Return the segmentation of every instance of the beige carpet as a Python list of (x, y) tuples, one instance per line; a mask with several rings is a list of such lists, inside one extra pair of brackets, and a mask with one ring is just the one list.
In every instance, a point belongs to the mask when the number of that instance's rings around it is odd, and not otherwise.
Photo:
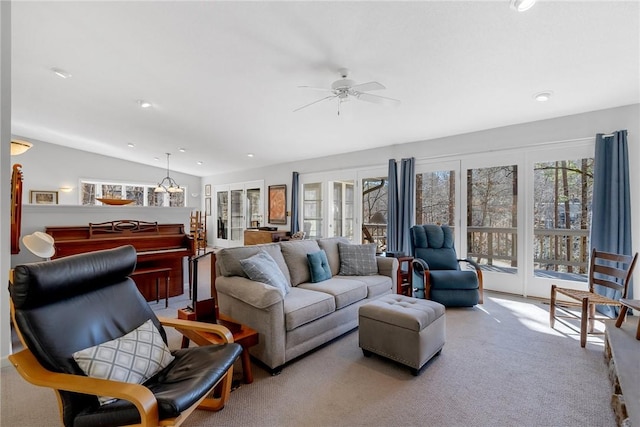
[[(433, 360), (416, 378), (406, 368), (378, 357), (364, 358), (358, 346), (357, 330), (289, 365), (277, 376), (271, 376), (257, 365), (253, 367), (255, 379), (253, 384), (241, 386), (233, 392), (227, 406), (217, 414), (197, 410), (184, 425), (189, 426), (599, 426), (615, 426), (615, 420), (609, 404), (611, 390), (603, 357), (602, 337), (590, 337), (586, 349), (580, 348), (576, 330), (560, 324), (557, 331), (548, 328), (548, 306), (537, 301), (486, 292), (484, 305), (471, 309), (447, 309), (447, 341), (441, 355)], [(2, 403), (0, 417), (2, 426), (38, 427), (60, 425), (56, 400), (52, 391), (27, 384), (11, 367), (2, 369), (1, 376)], [(158, 310), (159, 314), (175, 315), (175, 309), (186, 305), (186, 297), (171, 298), (171, 308)], [(239, 366), (235, 377), (241, 377)]]

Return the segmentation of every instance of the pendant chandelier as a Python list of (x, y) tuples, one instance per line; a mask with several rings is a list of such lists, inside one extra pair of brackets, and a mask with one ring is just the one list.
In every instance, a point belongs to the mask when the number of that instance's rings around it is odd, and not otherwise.
[(163, 193), (167, 192), (172, 193), (182, 193), (183, 189), (179, 186), (175, 180), (170, 177), (169, 166), (169, 159), (170, 153), (166, 153), (167, 157), (167, 176), (162, 179), (154, 190), (155, 193)]

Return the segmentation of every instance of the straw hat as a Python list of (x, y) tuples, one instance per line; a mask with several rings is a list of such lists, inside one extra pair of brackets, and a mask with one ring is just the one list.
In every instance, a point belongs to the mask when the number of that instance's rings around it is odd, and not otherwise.
[(46, 233), (37, 231), (32, 234), (24, 236), (22, 241), (25, 247), (34, 254), (39, 257), (44, 258), (49, 258), (53, 256), (55, 252), (54, 243), (53, 237)]

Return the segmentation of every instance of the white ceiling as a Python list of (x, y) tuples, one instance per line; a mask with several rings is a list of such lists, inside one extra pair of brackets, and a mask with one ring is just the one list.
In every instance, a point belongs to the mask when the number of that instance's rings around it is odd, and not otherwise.
[[(12, 134), (165, 168), (165, 152), (172, 153), (170, 169), (201, 176), (395, 144), (423, 140), (640, 102), (640, 3), (636, 1), (540, 2), (522, 14), (510, 9), (508, 1), (343, 2), (46, 2), (14, 1), (12, 8)], [(294, 109), (325, 95), (299, 86), (329, 87), (342, 67), (348, 67), (357, 82), (379, 81), (388, 89), (374, 93), (402, 100), (398, 108), (358, 101), (345, 103), (338, 118), (336, 101), (324, 101), (295, 113)], [(534, 101), (534, 93), (552, 90), (554, 97), (546, 104)], [(50, 71), (54, 66), (72, 73), (72, 78), (60, 79)], [(154, 107), (143, 110), (135, 103), (139, 98), (152, 102)]]

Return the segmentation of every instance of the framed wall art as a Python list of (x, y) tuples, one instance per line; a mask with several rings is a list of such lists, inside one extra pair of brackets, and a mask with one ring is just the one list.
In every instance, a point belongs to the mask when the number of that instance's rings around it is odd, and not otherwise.
[(58, 204), (58, 191), (50, 191), (30, 190), (30, 204)]
[(211, 199), (212, 198), (208, 197), (206, 198), (205, 199), (205, 216), (211, 216), (211, 207), (212, 207), (211, 203)]
[(211, 195), (211, 184), (206, 184), (204, 188), (204, 193), (205, 197), (210, 197)]
[(268, 187), (268, 205), (269, 209), (268, 214), (268, 223), (275, 224), (287, 224), (286, 211), (286, 184), (281, 185), (273, 185)]

